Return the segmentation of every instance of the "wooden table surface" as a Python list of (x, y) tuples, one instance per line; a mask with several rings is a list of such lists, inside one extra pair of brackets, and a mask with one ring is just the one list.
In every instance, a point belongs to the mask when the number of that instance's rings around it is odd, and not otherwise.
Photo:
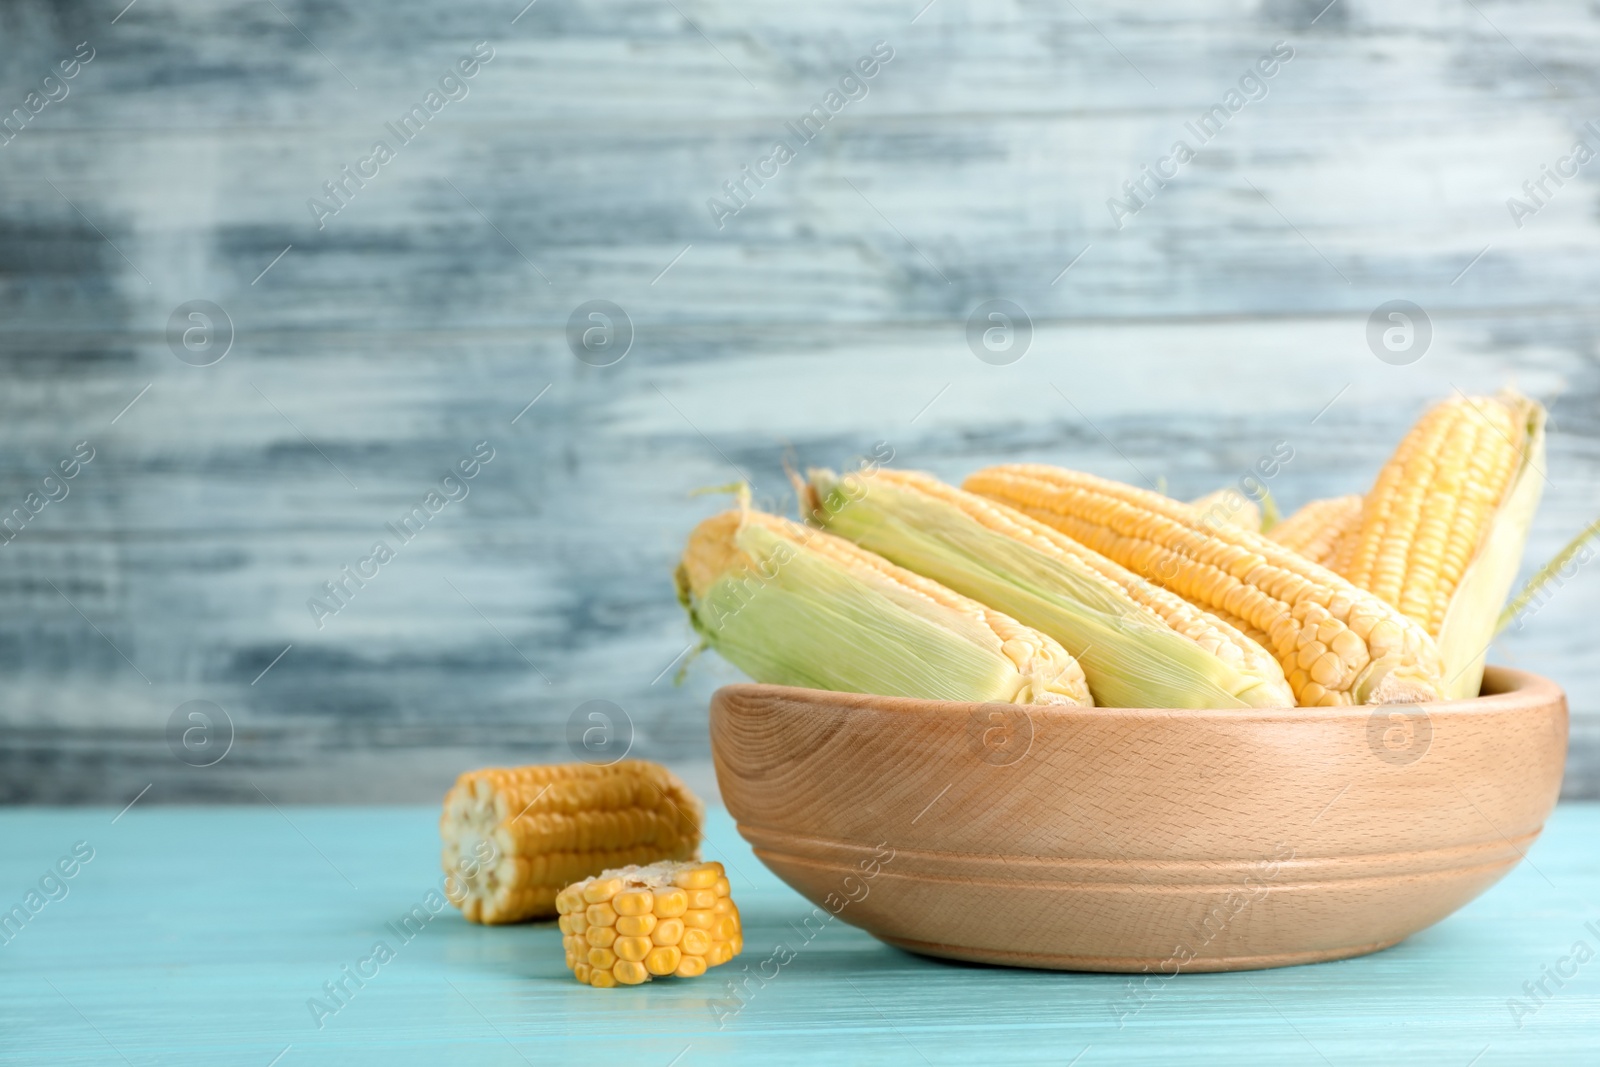
[[(225, 808), (37, 809), (0, 811), (0, 906), (8, 909), (74, 848), (92, 855), (0, 950), (0, 1062), (170, 1064), (565, 1064), (585, 1062), (650, 1065), (833, 1063), (1166, 1064), (1305, 1063), (1592, 1064), (1600, 1053), (1600, 934), (1600, 858), (1594, 850), (1600, 805), (1571, 802), (1560, 807), (1525, 864), (1457, 915), (1386, 952), (1353, 961), (1234, 975), (1181, 975), (1136, 998), (1126, 976), (1049, 973), (955, 965), (906, 955), (834, 920), (808, 940), (801, 924), (811, 907), (761, 867), (722, 811), (711, 812), (706, 855), (726, 863), (746, 924), (746, 953), (712, 978), (603, 991), (578, 986), (565, 973), (554, 925), (474, 928), (448, 908), (403, 942), (391, 927), (438, 886), (436, 812), (429, 808)], [(338, 1006), (322, 990), (371, 953), (381, 939), (393, 956)], [(745, 965), (755, 974), (780, 943), (794, 955), (736, 1005), (725, 982)], [(1541, 980), (1551, 995), (1533, 1000), (1522, 987)], [(337, 1010), (315, 1018), (312, 997)]]

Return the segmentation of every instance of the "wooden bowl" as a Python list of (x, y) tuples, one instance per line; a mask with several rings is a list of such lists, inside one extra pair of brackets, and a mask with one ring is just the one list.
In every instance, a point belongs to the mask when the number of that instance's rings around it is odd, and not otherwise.
[(1566, 698), (1555, 684), (1526, 672), (1490, 667), (1477, 699), (1421, 705), (1319, 709), (1066, 709), (916, 700), (760, 685), (730, 685), (714, 694), (709, 725), (722, 798), (761, 861), (816, 905), (892, 944), (918, 953), (992, 964), (1091, 971), (1154, 972), (1245, 970), (1344, 958), (1380, 950), (1449, 915), (1510, 871), (1537, 836), (1557, 798), (1567, 746)]

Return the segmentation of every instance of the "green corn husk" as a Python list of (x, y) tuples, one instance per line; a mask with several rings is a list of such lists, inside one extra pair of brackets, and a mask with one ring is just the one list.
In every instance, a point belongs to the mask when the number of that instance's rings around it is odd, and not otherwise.
[(1543, 566), (1532, 576), (1520, 592), (1501, 612), (1496, 627), (1496, 636), (1503, 632), (1530, 606), (1542, 606), (1541, 596), (1551, 585), (1563, 584), (1573, 576), (1563, 573), (1569, 564), (1576, 560), (1581, 564), (1586, 563), (1591, 556), (1585, 553), (1588, 542), (1600, 535), (1600, 519), (1596, 519), (1577, 534)]
[(1487, 652), (1501, 626), (1502, 611), (1521, 565), (1526, 543), (1542, 492), (1545, 475), (1545, 410), (1537, 401), (1506, 391), (1498, 399), (1519, 405), (1524, 438), (1517, 443), (1523, 459), (1484, 537), (1451, 597), (1437, 636), (1447, 686), (1446, 699), (1465, 699), (1479, 695)]
[(1092, 701), (1080, 667), (1054, 640), (920, 577), (909, 574), (834, 536), (743, 507), (706, 520), (692, 534), (675, 576), (679, 597), (703, 641), (758, 682), (829, 690), (946, 700), (1090, 706)]
[(926, 576), (1054, 637), (1080, 661), (1098, 706), (1179, 708), (1292, 707), (1295, 700), (1275, 657), (1229, 625), (1014, 510), (943, 484), (927, 475), (878, 469), (843, 479), (827, 470), (810, 471), (805, 493), (811, 520), (914, 572)]

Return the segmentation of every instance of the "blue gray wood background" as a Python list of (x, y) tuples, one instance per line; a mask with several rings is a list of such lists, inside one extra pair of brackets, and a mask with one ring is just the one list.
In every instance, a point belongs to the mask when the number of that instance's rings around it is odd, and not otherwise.
[[(1234, 481), (1282, 440), (1295, 457), (1270, 486), (1283, 505), (1364, 488), (1402, 430), (1432, 399), (1515, 383), (1552, 405), (1550, 482), (1529, 555), (1541, 560), (1600, 509), (1597, 161), (1557, 188), (1519, 228), (1506, 204), (1600, 119), (1600, 13), (1571, 2), (990, 3), (912, 0), (758, 6), (703, 0), (376, 3), (204, 0), (59, 4), (15, 1), (0, 8), (0, 112), (24, 109), (0, 155), (0, 512), (10, 513), (81, 440), (95, 458), (0, 551), (0, 798), (13, 801), (183, 800), (431, 800), (463, 767), (568, 756), (567, 721), (585, 700), (613, 701), (634, 723), (633, 752), (675, 762), (705, 786), (707, 694), (736, 673), (707, 655), (671, 684), (690, 635), (672, 595), (669, 570), (686, 531), (719, 503), (690, 491), (747, 476), (770, 502), (787, 496), (782, 464), (843, 464), (886, 440), (898, 463), (956, 477), (985, 462), (1039, 458), (1194, 495)], [(1591, 564), (1492, 654), (1562, 681), (1576, 713), (1568, 795), (1600, 794), (1600, 568)], [(306, 602), (358, 560), (480, 440), (496, 458), (320, 630)], [(1118, 230), (1106, 202), (1161, 157), (1280, 40), (1294, 55), (1173, 180)], [(627, 357), (605, 368), (578, 361), (565, 340), (568, 315), (593, 298), (619, 304), (636, 331)], [(966, 317), (990, 298), (1017, 302), (1035, 324), (1030, 350), (1010, 366), (982, 363), (965, 342)], [(225, 759), (203, 769), (178, 761), (166, 741), (174, 709), (196, 699), (223, 707), (237, 735)], [(1433, 339), (1418, 362), (1381, 363), (1365, 340), (1369, 314), (1394, 298), (1425, 308)], [(193, 367), (169, 346), (169, 318), (191, 299), (220, 304), (236, 334), (221, 362)], [(494, 56), (406, 145), (385, 131), (482, 40)], [(809, 145), (787, 133), (880, 40), (894, 55)], [(719, 229), (705, 203), (781, 138), (796, 155)], [(381, 139), (395, 154), (320, 229), (307, 203)], [(94, 57), (34, 115), (28, 97), (83, 41)]]

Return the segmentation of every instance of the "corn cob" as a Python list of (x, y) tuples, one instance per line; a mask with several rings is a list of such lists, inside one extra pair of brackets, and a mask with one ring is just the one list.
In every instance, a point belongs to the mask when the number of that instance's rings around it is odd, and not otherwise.
[(1334, 568), (1350, 581), (1392, 603), (1438, 640), (1451, 697), (1477, 695), (1484, 656), (1520, 563), (1527, 535), (1542, 489), (1544, 457), (1544, 410), (1537, 402), (1508, 390), (1494, 397), (1454, 397), (1431, 408), (1401, 442), (1364, 500), (1358, 530), (1341, 542)]
[(1260, 506), (1237, 489), (1231, 486), (1208, 493), (1191, 501), (1190, 505), (1212, 521), (1228, 523), (1236, 527), (1254, 532), (1261, 532), (1263, 527), (1263, 512)]
[(1428, 634), (1389, 605), (1261, 535), (1205, 522), (1192, 507), (1154, 493), (1081, 473), (1047, 466), (1018, 464), (988, 468), (967, 478), (965, 488), (1012, 506), (1208, 610), (1220, 610), (1266, 635), (1300, 706), (1408, 702), (1441, 698), (1440, 658)]
[(566, 885), (609, 868), (661, 860), (691, 860), (697, 855), (703, 807), (668, 769), (647, 761), (625, 760), (605, 767), (580, 763), (480, 770), (462, 774), (446, 796), (440, 823), (444, 870), (455, 880), (449, 896), (471, 922), (498, 924), (554, 917), (557, 893)]
[(676, 575), (680, 599), (705, 642), (758, 682), (843, 691), (964, 701), (993, 701), (1023, 704), (1093, 704), (1081, 667), (1056, 641), (1004, 615), (895, 565), (836, 536), (742, 506), (702, 522), (692, 533)]
[(738, 955), (743, 945), (740, 917), (721, 863), (661, 863), (645, 866), (630, 866), (607, 871), (564, 888), (555, 899), (567, 962), (578, 982), (601, 988), (639, 984), (661, 976), (696, 977)]
[(1358, 493), (1311, 501), (1273, 528), (1268, 535), (1271, 539), (1320, 565), (1332, 568), (1342, 539), (1359, 529), (1363, 498)]
[(1231, 707), (1292, 705), (1294, 699), (1276, 659), (1230, 626), (1054, 530), (1003, 505), (949, 486), (927, 474), (879, 469), (843, 480), (828, 470), (812, 470), (802, 491), (811, 520), (906, 568), (1000, 610), (1058, 640), (1081, 663), (1096, 705), (1117, 707)]

